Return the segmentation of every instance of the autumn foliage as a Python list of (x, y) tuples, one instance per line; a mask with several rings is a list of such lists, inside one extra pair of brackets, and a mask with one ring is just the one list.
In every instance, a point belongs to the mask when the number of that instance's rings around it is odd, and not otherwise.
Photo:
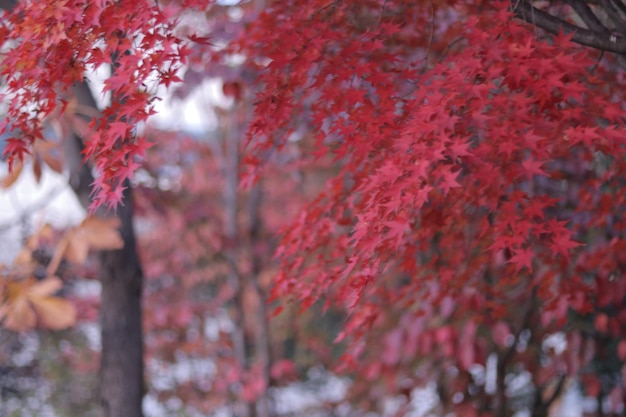
[[(432, 20), (433, 7), (395, 2), (304, 4), (293, 2), (252, 25), (251, 34), (238, 44), (248, 54), (262, 53), (269, 61), (258, 81), (266, 87), (259, 95), (249, 137), (257, 156), (282, 145), (297, 121), (293, 114), (306, 114), (309, 127), (315, 134), (314, 155), (332, 154), (342, 170), (286, 230), (278, 254), (283, 263), (274, 288), (274, 297), (289, 296), (308, 306), (323, 296), (327, 303), (344, 305), (350, 316), (338, 340), (350, 336), (354, 342), (343, 363), (375, 380), (389, 370), (389, 385), (395, 391), (403, 389), (398, 373), (415, 380), (413, 374), (401, 370), (418, 357), (433, 357), (465, 372), (495, 351), (498, 361), (499, 389), (504, 389), (504, 376), (519, 359), (526, 370), (536, 372), (541, 349), (513, 358), (526, 329), (537, 344), (548, 333), (560, 330), (572, 315), (586, 318), (591, 311), (622, 308), (624, 295), (624, 236), (622, 183), (626, 141), (621, 92), (607, 89), (607, 67), (597, 65), (597, 53), (575, 47), (567, 35), (539, 40), (528, 26), (515, 20), (503, 2), (482, 13), (462, 1), (452, 10), (466, 17)], [(536, 387), (546, 387), (551, 379), (589, 366), (590, 357), (581, 353), (580, 338), (574, 331), (567, 355), (554, 357), (545, 369), (553, 376), (535, 380)], [(624, 315), (601, 316), (596, 332), (618, 339), (624, 330)], [(472, 409), (501, 408), (502, 398), (490, 406), (465, 396)], [(477, 382), (470, 377), (454, 389), (464, 392)], [(380, 348), (367, 342), (383, 336), (386, 343)], [(425, 383), (434, 376), (431, 370), (420, 383)], [(427, 369), (434, 365), (423, 362), (418, 368)], [(293, 45), (286, 53), (282, 42)], [(588, 327), (579, 328), (587, 339)], [(609, 384), (601, 389), (611, 391), (615, 385)], [(269, 27), (286, 28), (271, 33)]]
[[(271, 61), (260, 80), (270, 87), (259, 95), (251, 132), (257, 152), (284, 143), (275, 128), (292, 128), (292, 114), (307, 105), (317, 153), (330, 152), (341, 162), (342, 171), (328, 183), (327, 190), (287, 229), (279, 253), (284, 262), (275, 293), (295, 295), (308, 304), (329, 290), (351, 310), (355, 330), (362, 329), (376, 309), (369, 303), (401, 303), (408, 307), (426, 300), (437, 304), (446, 296), (472, 295), (477, 300), (466, 308), (481, 306), (500, 316), (513, 299), (536, 293), (551, 311), (559, 298), (578, 299), (577, 310), (588, 308), (590, 277), (621, 273), (616, 248), (621, 246), (619, 178), (623, 175), (624, 134), (619, 92), (607, 96), (600, 68), (594, 75), (592, 54), (572, 45), (568, 36), (557, 36), (550, 43), (536, 39), (527, 26), (514, 20), (505, 7), (463, 19), (460, 42), (446, 48), (436, 60), (416, 59), (420, 47), (408, 48), (408, 22), (393, 20), (407, 6), (390, 2), (379, 19), (358, 18), (357, 5), (332, 3), (316, 12), (294, 4), (288, 12), (271, 14), (251, 30), (262, 32), (267, 26), (301, 28), (293, 31), (291, 45), (300, 45), (289, 55), (277, 46), (283, 31), (261, 42), (258, 35), (246, 47), (260, 49)], [(404, 285), (386, 281), (395, 275)]]
[[(114, 97), (110, 106), (88, 124), (69, 117), (85, 143), (85, 156), (97, 170), (94, 205), (120, 203), (125, 180), (132, 178), (149, 146), (141, 131), (154, 106), (156, 88), (179, 81), (178, 70), (187, 64), (188, 75), (204, 71), (197, 68), (233, 66), (234, 57), (242, 61), (240, 77), (224, 78), (224, 94), (239, 105), (247, 97), (254, 107), (244, 147), (243, 186), (250, 188), (271, 169), (323, 167), (333, 173), (321, 191), (281, 229), (275, 254), (280, 264), (268, 302), (296, 301), (302, 311), (319, 304), (344, 310), (347, 320), (335, 340), (349, 345), (337, 368), (357, 373), (351, 399), (365, 409), (389, 394), (403, 394), (436, 380), (441, 409), (467, 415), (507, 415), (516, 408), (507, 404), (507, 375), (529, 374), (535, 391), (524, 400), (535, 415), (545, 415), (568, 377), (580, 376), (589, 396), (615, 395), (614, 405), (623, 401), (626, 315), (624, 311), (626, 250), (625, 196), (626, 146), (623, 112), (623, 73), (614, 59), (572, 43), (573, 34), (546, 35), (514, 17), (515, 2), (425, 1), (271, 1), (260, 14), (247, 9), (235, 28), (208, 38), (180, 24), (185, 11), (203, 9), (209, 34), (218, 14), (208, 2), (67, 2), (24, 2), (0, 28), (0, 38), (21, 40), (4, 53), (0, 73), (8, 89), (8, 110), (1, 132), (15, 132), (4, 151), (15, 168), (30, 150), (36, 156), (45, 120), (63, 112), (85, 116), (65, 94), (90, 66), (112, 64), (113, 70), (103, 89)], [(166, 208), (166, 218), (180, 230), (191, 221), (199, 225), (179, 252), (158, 241), (154, 248), (172, 257), (150, 266), (156, 271), (176, 263), (207, 263), (205, 250), (231, 252), (234, 238), (200, 215), (194, 191), (210, 194), (206, 174), (201, 169), (185, 171), (190, 195), (182, 198), (183, 214)], [(14, 323), (15, 310), (23, 311), (23, 323), (33, 324), (33, 311), (21, 307), (27, 296), (38, 314), (36, 297), (49, 294), (57, 281), (44, 281), (10, 298), (13, 307), (5, 307), (5, 323)], [(65, 238), (63, 249), (83, 261), (88, 247), (98, 248), (99, 241), (77, 233)], [(193, 309), (187, 306), (171, 316), (152, 311), (154, 323), (187, 319)], [(544, 342), (557, 332), (565, 338), (567, 349), (546, 348)], [(495, 389), (484, 382), (489, 357), (495, 358)], [(226, 267), (221, 260), (211, 259), (211, 275)], [(194, 270), (185, 281), (205, 278), (203, 270)], [(240, 265), (251, 268), (247, 256), (238, 251)], [(597, 363), (613, 363), (607, 371)]]
[(152, 113), (158, 87), (162, 85), (166, 87), (179, 80), (176, 74), (189, 52), (181, 39), (173, 34), (179, 7), (169, 6), (162, 8), (150, 1), (126, 1), (122, 2), (77, 0), (60, 2), (20, 2), (14, 11), (0, 23), (0, 39), (18, 41), (3, 53), (0, 73), (9, 91), (1, 96), (8, 105), (6, 117), (0, 126), (0, 133), (14, 133), (7, 141), (5, 152), (11, 165), (22, 160), (36, 142), (44, 139), (43, 122), (61, 111), (67, 110), (76, 124), (80, 124), (76, 115), (85, 115), (85, 109), (79, 108), (67, 97), (72, 84), (83, 81), (85, 71), (113, 64), (113, 73), (107, 78), (102, 94), (109, 93), (114, 97), (111, 104), (97, 117), (87, 114), (92, 119), (88, 126), (80, 126), (80, 132), (85, 141), (85, 159), (93, 158), (100, 174), (94, 182), (94, 208), (101, 204), (118, 205), (121, 201), (124, 181), (138, 168), (137, 158), (143, 155), (148, 144), (137, 128)]
[(38, 327), (52, 329), (64, 329), (76, 324), (76, 312), (72, 303), (53, 295), (63, 288), (63, 282), (56, 275), (63, 259), (80, 265), (86, 262), (89, 250), (119, 249), (122, 243), (117, 228), (120, 224), (114, 219), (101, 219), (88, 216), (80, 225), (70, 229), (54, 242), (54, 252), (44, 269), (34, 253), (50, 244), (54, 234), (48, 224), (29, 238), (25, 247), (10, 266), (0, 265), (0, 270), (4, 277), (0, 293), (0, 321), (5, 328), (18, 331), (28, 330)]

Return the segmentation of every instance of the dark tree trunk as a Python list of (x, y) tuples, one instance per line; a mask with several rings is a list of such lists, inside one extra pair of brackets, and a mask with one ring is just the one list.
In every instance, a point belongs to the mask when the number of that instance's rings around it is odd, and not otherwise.
[(141, 403), (144, 391), (141, 296), (143, 276), (137, 251), (132, 221), (133, 209), (130, 188), (124, 195), (125, 205), (118, 208), (117, 215), (121, 221), (121, 233), (125, 244), (123, 250), (103, 251), (100, 256), (101, 269), (100, 278), (102, 285), (101, 318), (102, 350), (100, 378), (100, 392), (104, 417), (142, 417)]
[[(127, 183), (128, 188), (124, 194), (123, 206), (118, 207), (116, 215), (121, 221), (121, 234), (124, 241), (124, 249), (112, 251), (103, 251), (100, 255), (100, 279), (102, 287), (101, 312), (101, 333), (102, 345), (100, 375), (100, 393), (103, 417), (143, 417), (142, 408), (142, 400), (144, 392), (143, 342), (141, 300), (143, 277), (133, 226), (133, 208), (130, 187)], [(82, 139), (75, 135), (65, 140), (65, 157), (70, 176), (70, 184), (82, 205), (86, 207), (90, 204), (91, 185), (93, 181), (90, 167), (83, 163), (82, 152), (83, 148)], [(86, 81), (77, 85), (73, 92), (80, 106), (97, 110), (96, 103)], [(17, 4), (17, 0), (0, 0), (0, 9), (11, 11)]]
[[(126, 183), (127, 189), (124, 194), (123, 204), (118, 207), (115, 214), (121, 221), (120, 233), (125, 245), (119, 250), (100, 252), (100, 279), (102, 290), (100, 315), (102, 347), (100, 373), (100, 394), (103, 417), (142, 417), (142, 400), (144, 392), (143, 342), (141, 300), (143, 277), (141, 265), (136, 246), (136, 239), (133, 226), (133, 205), (130, 185)], [(82, 140), (75, 135), (66, 140), (65, 152), (70, 174), (69, 181), (82, 205), (86, 207), (90, 204), (91, 185), (93, 181), (90, 168), (82, 162)], [(79, 104), (95, 110), (97, 106), (87, 83), (78, 84), (73, 92)]]

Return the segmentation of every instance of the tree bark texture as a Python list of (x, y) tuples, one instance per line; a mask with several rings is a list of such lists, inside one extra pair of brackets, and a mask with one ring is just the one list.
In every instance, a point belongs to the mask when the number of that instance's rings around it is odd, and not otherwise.
[(103, 251), (100, 255), (100, 280), (102, 285), (101, 316), (102, 351), (100, 377), (100, 394), (104, 417), (142, 417), (142, 399), (144, 392), (144, 378), (141, 297), (143, 281), (143, 275), (136, 247), (136, 241), (132, 223), (133, 209), (130, 189), (127, 189), (124, 196), (125, 205), (118, 208), (117, 215), (121, 221), (121, 234), (125, 245), (121, 250)]
[[(133, 226), (133, 205), (130, 184), (124, 184), (128, 187), (124, 193), (123, 204), (117, 208), (115, 214), (121, 221), (120, 233), (125, 245), (119, 250), (100, 252), (100, 280), (102, 289), (100, 315), (102, 348), (100, 371), (100, 395), (103, 417), (142, 417), (142, 400), (144, 393), (143, 341), (141, 299), (143, 280), (143, 274), (136, 246), (136, 238)], [(70, 173), (69, 181), (80, 202), (86, 207), (90, 204), (91, 184), (93, 180), (89, 166), (82, 163), (82, 139), (75, 135), (66, 140), (65, 154)], [(76, 86), (73, 93), (80, 105), (96, 110), (96, 104), (88, 85), (84, 82)]]

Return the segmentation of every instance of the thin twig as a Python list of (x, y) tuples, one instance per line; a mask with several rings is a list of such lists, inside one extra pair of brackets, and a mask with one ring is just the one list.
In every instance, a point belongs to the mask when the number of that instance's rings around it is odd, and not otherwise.
[(382, 21), (387, 0), (384, 0), (382, 6), (381, 11), (378, 22), (376, 26), (377, 29), (380, 25)]
[(431, 0), (429, 1), (431, 17), (430, 28), (430, 32), (429, 41), (427, 47), (426, 54), (424, 60), (424, 66), (422, 70), (422, 74), (423, 73), (427, 70), (428, 64), (428, 60), (434, 37), (434, 24), (435, 26), (434, 17), (435, 19), (434, 12), (434, 8), (433, 1)]
[(598, 58), (596, 62), (590, 70), (590, 74), (593, 75), (593, 74), (601, 61), (604, 55), (605, 51), (601, 50)]

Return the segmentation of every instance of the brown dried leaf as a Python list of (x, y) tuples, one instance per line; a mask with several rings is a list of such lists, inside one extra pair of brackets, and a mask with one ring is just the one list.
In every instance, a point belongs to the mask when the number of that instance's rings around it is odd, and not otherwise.
[(25, 297), (19, 297), (12, 302), (8, 307), (4, 323), (4, 327), (11, 330), (18, 331), (25, 331), (34, 328), (36, 324), (36, 317), (35, 313), (31, 307), (27, 298)]
[(119, 233), (120, 221), (118, 218), (102, 218), (90, 216), (84, 220), (78, 229), (79, 235), (84, 238), (92, 249), (98, 249), (107, 250), (120, 249), (125, 245)]
[(5, 302), (3, 306), (4, 310), (4, 320), (3, 324), (7, 329), (18, 331), (26, 330), (35, 326), (36, 322), (36, 317), (29, 304), (26, 296), (28, 285), (26, 280), (21, 282), (11, 282), (6, 285)]
[(49, 277), (37, 282), (32, 283), (27, 289), (28, 296), (32, 299), (40, 297), (44, 297), (49, 296), (57, 291), (62, 288), (63, 285), (61, 280), (56, 277)]
[(42, 169), (41, 160), (38, 155), (34, 155), (33, 162), (33, 172), (36, 182), (36, 183), (40, 183), (41, 178), (42, 174)]
[(89, 250), (93, 249), (98, 250), (106, 250), (121, 249), (124, 244), (119, 232), (120, 222), (118, 218), (102, 218), (91, 216), (85, 219), (79, 226), (74, 228), (65, 234), (58, 244), (54, 255), (47, 269), (48, 275), (54, 275), (60, 263), (62, 258), (77, 264), (81, 264), (85, 262), (87, 258)]
[(22, 331), (34, 328), (38, 323), (43, 327), (57, 330), (72, 326), (76, 321), (76, 312), (74, 306), (65, 300), (50, 295), (62, 288), (62, 281), (56, 277), (49, 277), (41, 281), (37, 281), (32, 278), (19, 282), (12, 282), (7, 285), (6, 303), (0, 307), (0, 319), (4, 318), (4, 326), (9, 329), (17, 331)]
[(40, 159), (54, 171), (58, 173), (62, 173), (63, 167), (63, 161), (62, 154), (59, 143), (52, 142), (48, 141), (42, 141), (40, 140), (35, 142), (34, 147), (34, 151)]
[(9, 188), (16, 182), (20, 175), (22, 171), (23, 167), (23, 162), (17, 161), (10, 172), (6, 176), (0, 180), (0, 188), (5, 189)]
[(44, 297), (32, 302), (34, 308), (41, 325), (44, 327), (55, 330), (61, 330), (73, 326), (76, 322), (76, 309), (72, 304), (65, 300), (58, 297)]
[(49, 263), (46, 270), (49, 277), (55, 274), (64, 256), (67, 247), (69, 243), (68, 235), (66, 233), (60, 240), (57, 244), (55, 251), (52, 258)]
[(65, 249), (64, 254), (65, 259), (70, 262), (77, 264), (82, 264), (86, 261), (90, 247), (89, 242), (80, 232), (78, 229), (77, 232), (72, 234), (68, 240), (68, 243)]

